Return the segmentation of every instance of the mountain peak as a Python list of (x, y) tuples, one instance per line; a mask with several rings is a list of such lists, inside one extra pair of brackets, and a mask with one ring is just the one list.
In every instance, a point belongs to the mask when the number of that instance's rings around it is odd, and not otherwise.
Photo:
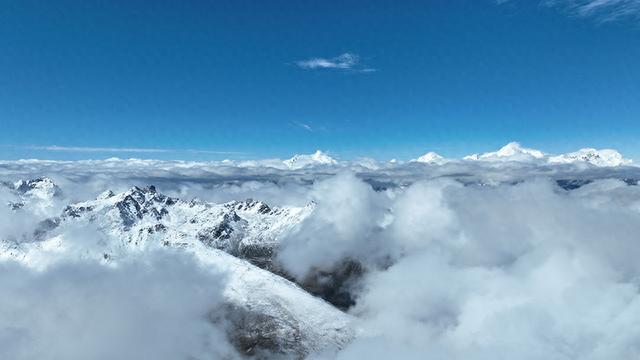
[(463, 157), (466, 160), (475, 160), (498, 161), (522, 161), (540, 159), (545, 157), (545, 154), (541, 151), (534, 149), (522, 147), (519, 142), (510, 142), (502, 147), (497, 151), (480, 154), (474, 154)]
[(431, 164), (441, 164), (447, 161), (446, 160), (446, 159), (437, 153), (435, 152), (430, 151), (419, 157), (415, 159), (411, 160), (411, 162), (415, 162)]
[(303, 155), (298, 154), (287, 160), (282, 161), (288, 168), (293, 169), (298, 169), (310, 166), (319, 165), (334, 165), (338, 162), (330, 156), (324, 152), (317, 150), (315, 153), (306, 155), (302, 154)]
[(588, 163), (593, 165), (602, 167), (628, 165), (632, 163), (632, 161), (628, 159), (624, 159), (622, 155), (618, 151), (611, 149), (603, 149), (599, 150), (594, 148), (584, 148), (577, 151), (556, 156), (550, 157), (548, 162), (557, 164), (576, 163)]
[(50, 199), (56, 196), (59, 196), (61, 192), (60, 188), (53, 182), (53, 180), (47, 177), (39, 177), (39, 178), (28, 180), (20, 180), (14, 183), (14, 189), (21, 194), (34, 196), (43, 199)]

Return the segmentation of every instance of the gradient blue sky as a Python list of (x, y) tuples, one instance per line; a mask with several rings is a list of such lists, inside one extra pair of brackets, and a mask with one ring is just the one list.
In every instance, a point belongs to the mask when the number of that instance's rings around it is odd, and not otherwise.
[[(640, 21), (638, 0), (624, 1), (631, 14), (613, 19), (614, 6), (589, 13), (563, 4), (563, 0), (550, 5), (536, 1), (449, 0), (425, 1), (97, 1), (3, 1), (0, 10), (0, 159), (31, 158), (70, 159), (116, 157), (204, 159), (282, 157), (322, 149), (344, 159), (361, 156), (408, 159), (431, 150), (452, 157), (495, 149), (512, 139), (554, 154), (587, 146), (616, 148), (629, 157), (640, 159)], [(322, 57), (329, 68), (312, 68), (302, 61)], [(347, 53), (359, 56), (342, 62), (334, 57)], [(141, 147), (159, 151), (135, 151)]]

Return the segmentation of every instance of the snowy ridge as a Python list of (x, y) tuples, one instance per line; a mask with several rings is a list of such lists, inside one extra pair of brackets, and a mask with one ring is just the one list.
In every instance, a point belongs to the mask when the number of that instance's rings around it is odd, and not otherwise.
[[(138, 256), (150, 251), (183, 251), (191, 253), (205, 266), (221, 270), (229, 275), (229, 283), (223, 294), (231, 308), (230, 322), (238, 327), (232, 334), (232, 341), (244, 350), (262, 349), (298, 358), (313, 352), (343, 347), (354, 337), (352, 318), (324, 301), (311, 295), (290, 281), (253, 264), (247, 260), (269, 261), (280, 238), (308, 216), (315, 209), (313, 204), (303, 207), (271, 207), (262, 202), (250, 200), (216, 204), (195, 200), (189, 202), (163, 195), (153, 186), (142, 188), (134, 187), (120, 194), (107, 190), (93, 200), (68, 205), (59, 216), (43, 221), (31, 240), (17, 242), (0, 238), (0, 261), (17, 261), (29, 267), (41, 269), (62, 260), (84, 259), (115, 265), (121, 260)], [(80, 240), (69, 236), (75, 229), (89, 231)]]
[(624, 158), (618, 151), (610, 149), (605, 149), (599, 150), (592, 148), (584, 148), (577, 151), (553, 156), (546, 154), (539, 150), (522, 147), (518, 142), (511, 142), (494, 152), (489, 152), (481, 154), (472, 154), (464, 157), (463, 160), (474, 161), (504, 161), (523, 162), (546, 163), (551, 165), (564, 164), (589, 164), (600, 167), (612, 167), (630, 165), (632, 161)]
[(473, 154), (463, 157), (464, 160), (496, 161), (529, 161), (537, 159), (541, 159), (545, 157), (545, 154), (539, 150), (522, 147), (518, 142), (511, 142), (494, 152), (489, 152), (481, 154)]
[(14, 183), (14, 187), (17, 192), (26, 196), (38, 198), (44, 200), (49, 200), (56, 196), (60, 196), (61, 192), (60, 188), (48, 177), (42, 177), (36, 179), (24, 181), (25, 180), (19, 180), (18, 182)]
[[(143, 188), (135, 187), (116, 195), (111, 191), (105, 191), (94, 200), (73, 204), (66, 207), (60, 216), (47, 221), (51, 229), (60, 226), (91, 225), (132, 246), (140, 248), (159, 246), (189, 246), (196, 242), (240, 256), (259, 256), (261, 251), (268, 252), (277, 244), (279, 237), (308, 216), (313, 209), (312, 205), (304, 207), (278, 208), (271, 208), (267, 204), (249, 199), (245, 201), (235, 201), (223, 204), (215, 204), (194, 200), (189, 202), (166, 196), (156, 191), (154, 186)], [(107, 256), (116, 256), (122, 250), (119, 244)]]
[(276, 158), (272, 159), (246, 160), (241, 161), (225, 160), (218, 162), (214, 162), (215, 165), (245, 168), (272, 168), (282, 170), (296, 170), (308, 168), (312, 168), (318, 166), (334, 166), (339, 164), (339, 162), (324, 152), (318, 150), (312, 154), (297, 154), (288, 159), (284, 160)]
[(25, 207), (32, 209), (36, 213), (42, 215), (46, 215), (56, 210), (57, 202), (62, 198), (62, 191), (49, 177), (41, 177), (36, 179), (26, 180), (19, 180), (14, 183), (8, 182), (1, 182), (0, 184), (9, 189), (12, 194), (20, 200), (9, 202), (9, 207), (15, 210)]
[(548, 162), (562, 164), (583, 162), (598, 166), (615, 166), (630, 165), (632, 161), (624, 158), (618, 151), (610, 149), (605, 149), (599, 150), (592, 148), (585, 148), (577, 151), (550, 157)]

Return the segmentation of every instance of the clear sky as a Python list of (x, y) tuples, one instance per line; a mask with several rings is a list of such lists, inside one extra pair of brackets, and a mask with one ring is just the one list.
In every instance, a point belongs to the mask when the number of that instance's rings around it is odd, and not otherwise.
[(571, 151), (584, 146), (618, 148), (625, 156), (640, 159), (640, 5), (638, 0), (600, 0), (606, 5), (594, 8), (595, 0), (526, 1), (522, 0), (346, 1), (172, 1), (104, 0), (52, 1), (6, 0), (0, 7), (0, 159), (31, 158), (67, 159), (119, 157), (203, 159), (283, 157), (322, 149), (344, 159), (362, 156), (409, 159), (431, 150), (452, 157), (495, 149), (511, 140), (552, 153)]

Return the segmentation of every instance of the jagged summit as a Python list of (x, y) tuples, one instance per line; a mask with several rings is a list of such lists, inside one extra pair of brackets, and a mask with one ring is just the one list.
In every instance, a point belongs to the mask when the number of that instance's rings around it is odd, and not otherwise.
[(631, 165), (632, 161), (624, 158), (618, 151), (611, 149), (603, 149), (599, 150), (592, 148), (584, 148), (577, 151), (550, 157), (548, 162), (557, 164), (576, 163), (582, 162), (602, 167), (611, 166)]
[(40, 177), (35, 179), (29, 180), (20, 180), (14, 183), (14, 189), (19, 193), (23, 195), (34, 196), (43, 199), (50, 199), (57, 196), (60, 196), (61, 192), (60, 188), (55, 184), (53, 180), (47, 177)]
[[(345, 346), (354, 336), (351, 317), (324, 301), (311, 295), (270, 268), (278, 241), (311, 213), (315, 206), (295, 207), (272, 207), (263, 202), (250, 199), (219, 204), (199, 200), (185, 201), (164, 195), (152, 186), (134, 187), (119, 193), (107, 190), (92, 200), (68, 205), (58, 216), (44, 220), (29, 239), (0, 239), (0, 261), (17, 261), (27, 266), (39, 269), (60, 260), (92, 260), (103, 263), (116, 264), (123, 259), (140, 256), (147, 251), (160, 251), (171, 248), (191, 253), (207, 268), (219, 269), (229, 276), (224, 292), (225, 301), (228, 305), (229, 338), (240, 352), (251, 355), (255, 352), (272, 351), (286, 358), (303, 358), (311, 353)], [(79, 227), (95, 230), (97, 236), (77, 238), (73, 230)], [(38, 188), (40, 181), (20, 182), (21, 189)]]
[(13, 210), (17, 210), (27, 208), (41, 216), (49, 216), (59, 210), (63, 196), (62, 190), (48, 177), (38, 177), (38, 178), (27, 180), (20, 180), (15, 182), (5, 181), (0, 181), (0, 186), (7, 188), (12, 195), (8, 200), (7, 205)]
[[(138, 247), (177, 246), (192, 246), (197, 243), (228, 252), (233, 255), (254, 258), (256, 262), (267, 261), (273, 249), (283, 234), (291, 229), (313, 211), (313, 207), (272, 207), (263, 202), (250, 199), (219, 204), (211, 203), (195, 199), (187, 201), (165, 195), (158, 191), (154, 185), (144, 187), (134, 187), (119, 193), (108, 190), (102, 193), (94, 200), (67, 205), (59, 216), (49, 219), (38, 232), (37, 238), (46, 238), (46, 233), (56, 228), (77, 222), (88, 223), (108, 233), (115, 238)], [(117, 242), (113, 242), (114, 247), (107, 251), (112, 257), (125, 250)]]
[(291, 158), (282, 162), (290, 169), (298, 169), (311, 166), (320, 165), (333, 165), (338, 164), (336, 160), (327, 154), (319, 150), (318, 149), (315, 153), (307, 155), (295, 155)]
[(545, 155), (542, 151), (534, 149), (522, 147), (518, 142), (511, 142), (494, 152), (489, 152), (481, 154), (473, 154), (463, 157), (464, 160), (498, 161), (523, 161), (541, 159), (545, 157)]

